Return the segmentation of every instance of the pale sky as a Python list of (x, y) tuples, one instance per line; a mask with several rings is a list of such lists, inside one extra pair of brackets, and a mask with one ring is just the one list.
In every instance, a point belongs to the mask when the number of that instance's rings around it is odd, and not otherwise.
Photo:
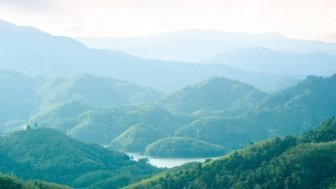
[(63, 35), (73, 37), (90, 37), (113, 36), (118, 37), (141, 36), (163, 32), (190, 29), (216, 29), (226, 31), (243, 31), (253, 33), (275, 32), (290, 37), (296, 38), (320, 40), (336, 42), (336, 0), (0, 0), (0, 18), (18, 25), (27, 25), (35, 27), (54, 35)]

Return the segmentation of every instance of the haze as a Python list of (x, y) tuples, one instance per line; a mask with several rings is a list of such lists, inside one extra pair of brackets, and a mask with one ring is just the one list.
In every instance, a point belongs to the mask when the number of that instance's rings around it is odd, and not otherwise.
[(276, 32), (289, 37), (303, 39), (321, 40), (331, 42), (336, 41), (336, 3), (332, 0), (322, 0), (318, 1), (310, 0), (299, 0), (295, 1), (285, 0), (277, 0), (273, 1), (263, 0), (238, 0), (234, 1), (222, 0), (134, 0), (97, 0), (93, 1), (87, 0), (46, 0), (42, 1), (34, 0), (0, 0), (0, 19), (21, 25), (27, 25), (35, 27), (54, 35), (63, 35), (73, 37), (95, 37), (110, 36), (119, 37), (142, 36), (156, 33), (189, 29), (216, 29), (226, 31), (243, 31), (254, 33)]

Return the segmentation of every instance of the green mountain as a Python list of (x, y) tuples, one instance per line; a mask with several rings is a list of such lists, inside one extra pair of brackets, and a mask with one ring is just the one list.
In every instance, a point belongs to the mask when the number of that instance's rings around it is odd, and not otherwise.
[(10, 175), (0, 174), (0, 184), (1, 188), (6, 189), (70, 189), (70, 187), (60, 185), (43, 181), (35, 180), (23, 181), (14, 176)]
[(156, 157), (172, 157), (176, 158), (176, 157), (180, 158), (197, 157), (212, 157), (216, 156), (223, 155), (225, 152), (224, 148), (218, 145), (211, 144), (206, 142), (189, 138), (179, 137), (169, 137), (163, 138), (158, 140), (153, 143), (149, 144), (145, 149), (145, 154), (149, 156)]
[(140, 188), (214, 188), (280, 188), (334, 188), (336, 183), (336, 177), (335, 173), (336, 163), (336, 117), (325, 122), (318, 128), (299, 137), (290, 137), (270, 139), (253, 144), (215, 160), (211, 160), (204, 163), (194, 163), (169, 170), (165, 172), (139, 182), (125, 188), (131, 189)]
[[(173, 135), (175, 130), (188, 123), (193, 119), (192, 117), (173, 114), (157, 106), (121, 106), (110, 108), (102, 108), (90, 106), (78, 101), (74, 101), (63, 104), (61, 104), (42, 109), (31, 117), (30, 121), (31, 125), (38, 127), (50, 127), (60, 130), (68, 135), (81, 141), (106, 145), (108, 144), (117, 137), (121, 140), (128, 141), (127, 137), (137, 130), (130, 130), (127, 135), (123, 135), (124, 132), (131, 127), (137, 124), (142, 124), (143, 126), (152, 128), (158, 131), (164, 135)], [(146, 137), (145, 135), (141, 137)]]
[[(278, 92), (265, 98), (260, 104), (258, 108), (257, 119), (266, 118), (272, 119), (275, 128), (279, 129), (279, 132), (286, 133), (301, 133), (309, 129), (312, 129), (315, 125), (332, 116), (336, 115), (336, 109), (334, 108), (336, 105), (336, 75), (329, 77), (323, 77), (309, 76), (305, 80), (294, 86)], [(266, 120), (270, 122), (272, 120)]]
[(58, 131), (46, 128), (40, 129), (35, 129), (27, 128), (26, 130), (18, 131), (0, 138), (0, 160), (3, 162), (0, 168), (0, 172), (7, 173), (13, 173), (24, 179), (39, 179), (64, 184), (78, 188), (84, 188), (96, 185), (104, 186), (103, 188), (116, 188), (152, 174), (159, 170), (143, 162), (137, 162), (133, 161), (125, 154), (116, 151), (112, 151), (97, 145), (82, 143), (70, 138)]
[(144, 152), (147, 145), (148, 145), (164, 136), (158, 129), (146, 125), (138, 124), (129, 128), (113, 140), (108, 148), (121, 150), (127, 152)]
[(43, 98), (43, 102), (48, 104), (49, 103), (53, 104), (58, 103), (65, 103), (71, 101), (80, 101), (92, 106), (107, 107), (112, 106), (116, 106), (126, 104), (131, 104), (142, 103), (150, 101), (157, 100), (163, 96), (163, 94), (156, 90), (149, 88), (139, 86), (125, 81), (115, 80), (110, 78), (98, 77), (87, 74), (82, 74), (78, 76), (70, 79), (51, 89)]
[(214, 77), (204, 81), (197, 84), (193, 86), (189, 86), (166, 97), (163, 101), (163, 107), (171, 111), (178, 112), (197, 113), (218, 111), (224, 114), (235, 114), (240, 113), (245, 110), (255, 106), (259, 102), (264, 98), (267, 94), (253, 87), (235, 80), (231, 80), (224, 78)]
[(182, 137), (193, 138), (197, 140), (200, 140), (219, 145), (225, 148), (226, 151), (229, 151), (240, 148), (253, 141), (257, 141), (265, 138), (268, 133), (261, 128), (256, 126), (254, 128), (248, 121), (237, 119), (231, 119), (216, 117), (209, 117), (207, 118), (202, 118), (198, 119), (187, 125), (180, 128), (175, 132), (175, 136)]
[(336, 115), (335, 103), (336, 101), (336, 75), (329, 77), (319, 77), (311, 76), (302, 82), (292, 87), (266, 96), (253, 107), (247, 108), (239, 113), (237, 117), (229, 117), (215, 114), (216, 116), (201, 117), (175, 131), (175, 136), (192, 138), (216, 144), (221, 145), (228, 151), (239, 148), (251, 142), (262, 140), (271, 137), (284, 136), (290, 134), (297, 135), (314, 128), (317, 124), (330, 117)]

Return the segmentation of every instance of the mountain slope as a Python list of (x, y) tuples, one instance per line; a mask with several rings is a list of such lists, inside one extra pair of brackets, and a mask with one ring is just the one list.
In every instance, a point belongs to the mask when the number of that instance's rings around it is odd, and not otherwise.
[(113, 140), (109, 146), (110, 149), (114, 149), (113, 148), (127, 152), (136, 152), (140, 153), (145, 151), (145, 147), (155, 141), (163, 137), (163, 133), (162, 135), (159, 130), (149, 126), (140, 124), (138, 124), (129, 128)]
[(44, 103), (49, 103), (53, 104), (58, 103), (64, 103), (72, 101), (80, 101), (87, 104), (92, 106), (103, 107), (115, 106), (127, 104), (131, 104), (142, 103), (150, 101), (157, 100), (163, 96), (162, 93), (154, 89), (143, 87), (138, 86), (129, 82), (116, 80), (109, 78), (96, 77), (88, 74), (82, 74), (66, 81), (50, 90), (43, 98)]
[[(198, 163), (182, 166), (158, 175), (125, 188), (226, 188), (321, 188), (325, 188), (334, 186), (336, 177), (334, 170), (336, 167), (335, 161), (336, 153), (336, 144), (335, 131), (336, 119), (334, 118), (323, 123), (321, 127), (300, 137), (290, 137), (270, 139), (250, 145), (243, 149), (214, 160), (202, 164)], [(320, 138), (321, 134), (332, 131), (332, 134)]]
[[(14, 173), (18, 176), (25, 179), (41, 179), (71, 185), (75, 184), (80, 185), (79, 179), (85, 175), (89, 174), (95, 179), (81, 187), (87, 187), (98, 182), (102, 182), (106, 179), (110, 179), (114, 178), (116, 183), (120, 177), (120, 179), (124, 178), (128, 179), (126, 183), (130, 182), (134, 179), (150, 174), (158, 170), (148, 165), (131, 161), (127, 155), (116, 151), (112, 151), (96, 145), (82, 143), (68, 137), (58, 131), (50, 129), (29, 129), (17, 132), (0, 138), (0, 158), (3, 163), (0, 172)], [(108, 176), (103, 178), (99, 177), (100, 171), (105, 171)], [(131, 174), (127, 173), (127, 169), (135, 171)], [(114, 186), (115, 183), (110, 183), (110, 186)]]
[[(294, 86), (267, 97), (258, 108), (259, 110), (258, 117), (268, 116), (274, 120), (280, 120), (276, 125), (282, 125), (282, 129), (289, 131), (289, 130), (302, 132), (307, 129), (312, 129), (314, 125), (315, 125), (329, 117), (336, 115), (335, 105), (336, 95), (336, 75), (329, 77), (319, 77), (313, 76), (307, 77), (307, 79)], [(298, 121), (301, 122), (300, 124), (294, 123)]]
[(237, 81), (231, 80), (224, 78), (215, 77), (192, 86), (187, 87), (170, 95), (163, 100), (163, 107), (176, 112), (186, 112), (207, 111), (221, 111), (230, 114), (240, 112), (246, 109), (250, 108), (254, 106), (265, 97), (267, 94), (254, 88), (254, 87), (241, 83)]
[(225, 153), (225, 149), (221, 146), (212, 144), (199, 140), (189, 138), (181, 137), (165, 137), (167, 138), (162, 138), (146, 146), (145, 150), (145, 154), (152, 157), (161, 157), (165, 158), (169, 157), (174, 158), (202, 157), (212, 157), (221, 155)]
[(176, 130), (175, 136), (182, 137), (187, 137), (212, 143), (222, 145), (228, 151), (240, 148), (249, 143), (265, 139), (271, 137), (284, 136), (290, 134), (297, 135), (314, 128), (317, 124), (330, 117), (336, 115), (335, 103), (336, 101), (336, 75), (329, 77), (319, 77), (311, 76), (302, 82), (292, 87), (269, 95), (245, 111), (238, 112), (237, 115), (233, 114), (234, 117), (228, 117), (227, 114), (221, 115), (216, 114), (208, 116), (198, 117), (192, 122)]

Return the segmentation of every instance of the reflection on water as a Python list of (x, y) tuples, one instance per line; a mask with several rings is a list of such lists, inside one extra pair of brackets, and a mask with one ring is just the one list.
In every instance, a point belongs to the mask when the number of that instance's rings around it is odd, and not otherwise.
[(162, 167), (169, 168), (170, 168), (182, 165), (183, 164), (191, 162), (203, 162), (207, 159), (210, 159), (208, 158), (156, 158), (150, 157), (143, 155), (135, 153), (127, 153), (130, 157), (137, 161), (138, 159), (147, 158), (148, 158), (150, 164), (154, 166), (164, 168)]

